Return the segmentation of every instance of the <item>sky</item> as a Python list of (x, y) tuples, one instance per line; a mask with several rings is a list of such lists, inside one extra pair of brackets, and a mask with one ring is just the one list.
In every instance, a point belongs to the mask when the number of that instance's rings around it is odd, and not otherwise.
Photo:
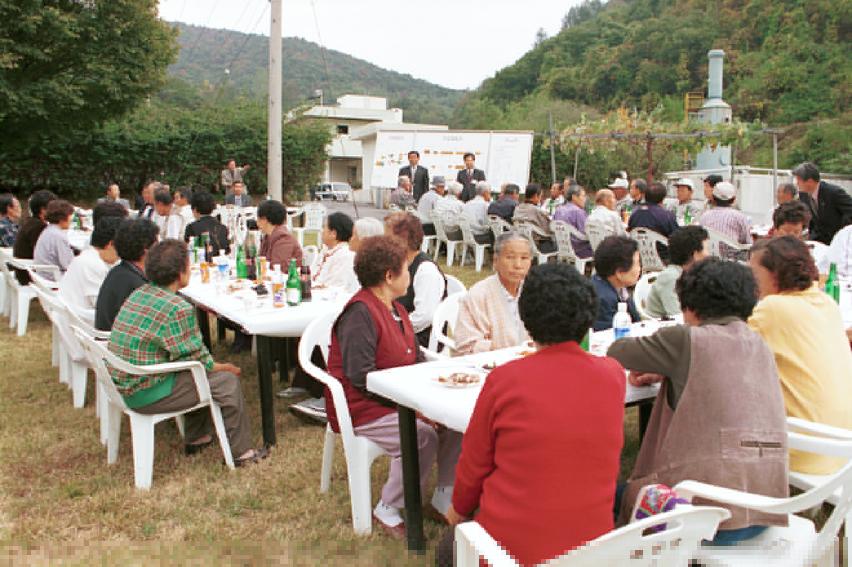
[[(384, 68), (408, 74), (449, 88), (472, 89), (500, 69), (513, 63), (532, 47), (538, 29), (542, 27), (549, 36), (555, 34), (560, 27), (562, 16), (581, 0), (430, 0), (415, 3), (386, 0), (283, 0), (283, 35), (300, 37), (370, 62)], [(231, 29), (243, 32), (269, 34), (269, 0), (160, 0), (159, 8), (162, 19), (215, 28)]]

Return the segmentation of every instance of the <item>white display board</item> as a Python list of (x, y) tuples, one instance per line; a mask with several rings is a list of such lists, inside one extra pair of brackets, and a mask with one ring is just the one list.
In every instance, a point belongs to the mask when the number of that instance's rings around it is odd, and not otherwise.
[(370, 186), (376, 188), (396, 187), (400, 168), (408, 165), (407, 153), (411, 150), (418, 150), (421, 157), (420, 164), (429, 170), (430, 179), (442, 174), (448, 181), (455, 180), (458, 172), (464, 168), (463, 154), (470, 152), (476, 156), (476, 168), (482, 169), (495, 192), (504, 183), (514, 183), (523, 189), (529, 178), (533, 132), (417, 131), (378, 131), (377, 136)]

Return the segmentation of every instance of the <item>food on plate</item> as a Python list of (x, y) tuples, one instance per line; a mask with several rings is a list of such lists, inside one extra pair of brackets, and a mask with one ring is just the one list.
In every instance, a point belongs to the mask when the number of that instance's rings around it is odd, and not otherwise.
[(479, 383), (481, 379), (480, 375), (474, 373), (460, 372), (455, 372), (447, 376), (441, 376), (438, 378), (438, 382), (445, 385), (453, 387), (463, 387)]

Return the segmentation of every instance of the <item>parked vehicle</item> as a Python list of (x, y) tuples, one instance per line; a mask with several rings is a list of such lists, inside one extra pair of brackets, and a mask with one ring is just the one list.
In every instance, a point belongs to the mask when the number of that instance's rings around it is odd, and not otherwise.
[(336, 201), (347, 201), (350, 199), (352, 192), (352, 188), (348, 183), (340, 182), (335, 182), (331, 183), (324, 183), (320, 184), (316, 191), (312, 191), (312, 198), (318, 200), (325, 200), (330, 199)]

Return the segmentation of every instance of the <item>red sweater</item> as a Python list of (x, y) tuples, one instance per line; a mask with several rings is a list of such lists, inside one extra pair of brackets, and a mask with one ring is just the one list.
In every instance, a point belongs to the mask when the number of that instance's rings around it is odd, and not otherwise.
[(463, 439), (461, 458), (457, 466), (453, 500), (454, 510), (468, 518), (479, 508), (475, 518), (521, 565), (534, 565), (560, 555), (613, 529), (613, 505), (623, 439), (623, 421), (626, 380), (624, 370), (615, 360), (586, 354), (574, 341), (549, 347), (535, 354), (497, 368), (488, 376)]

